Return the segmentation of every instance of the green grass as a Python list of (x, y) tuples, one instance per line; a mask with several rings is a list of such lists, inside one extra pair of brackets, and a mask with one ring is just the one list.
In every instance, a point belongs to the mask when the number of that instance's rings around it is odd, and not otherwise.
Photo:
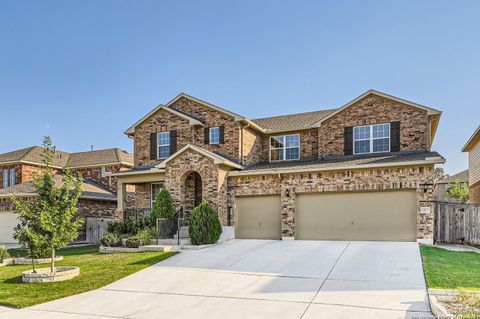
[(423, 246), (420, 248), (423, 260), (424, 270), (427, 282), (429, 288), (453, 289), (480, 290), (480, 254), (472, 252), (457, 252), (431, 247)]
[[(10, 266), (0, 267), (0, 304), (17, 308), (22, 308), (99, 288), (117, 280), (170, 257), (176, 253), (167, 253), (153, 252), (122, 254), (99, 254), (97, 245), (78, 248), (68, 248), (60, 250), (57, 254), (64, 256), (64, 260), (55, 264), (59, 266), (80, 266), (80, 276), (64, 282), (37, 284), (25, 284), (21, 282), (21, 272), (31, 269), (31, 265), (25, 266)], [(13, 250), (8, 250), (12, 256), (23, 256), (27, 253), (23, 250)], [(43, 264), (36, 267), (49, 267), (49, 264)]]

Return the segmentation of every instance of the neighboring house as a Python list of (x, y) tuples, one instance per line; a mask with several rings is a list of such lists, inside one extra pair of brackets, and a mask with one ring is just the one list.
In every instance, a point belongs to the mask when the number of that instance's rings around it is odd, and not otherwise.
[[(117, 202), (116, 189), (117, 182), (115, 177), (107, 176), (109, 172), (118, 172), (131, 169), (133, 165), (132, 155), (120, 149), (108, 149), (104, 150), (74, 153), (69, 153), (56, 150), (52, 160), (52, 166), (56, 175), (54, 175), (55, 181), (59, 186), (62, 182), (61, 177), (62, 172), (68, 168), (75, 172), (80, 172), (84, 179), (82, 187), (83, 192), (78, 204), (79, 210), (78, 214), (83, 217), (112, 217), (116, 215)], [(16, 241), (12, 238), (13, 228), (17, 223), (17, 218), (10, 198), (14, 193), (26, 201), (34, 201), (37, 195), (32, 180), (36, 174), (41, 174), (43, 148), (35, 146), (11, 152), (0, 154), (0, 176), (2, 182), (0, 186), (0, 243), (11, 243)], [(86, 230), (83, 226), (78, 239), (85, 240)]]
[(464, 152), (468, 152), (469, 160), (469, 203), (480, 204), (480, 126), (479, 126), (463, 148), (462, 151)]
[(126, 185), (136, 185), (136, 209), (148, 211), (161, 188), (166, 187), (171, 193), (177, 208), (187, 220), (193, 207), (205, 199), (219, 215), (222, 225), (235, 225), (236, 238), (280, 239), (383, 240), (432, 242), (434, 224), (432, 207), (435, 164), (444, 163), (444, 159), (437, 153), (430, 150), (441, 115), (440, 111), (379, 92), (370, 90), (340, 108), (327, 110), (250, 120), (233, 112), (182, 93), (166, 104), (158, 106), (124, 132), (134, 143), (134, 168), (130, 171), (110, 174), (118, 178), (119, 211), (127, 211), (124, 196)]
[(456, 183), (458, 180), (460, 183), (460, 185), (468, 184), (469, 176), (469, 170), (465, 170), (461, 172), (447, 177), (442, 180), (435, 183), (435, 194), (434, 196), (436, 201), (454, 201), (454, 200), (450, 198), (450, 199), (445, 196), (445, 190), (446, 192), (449, 188), (450, 190), (451, 185)]

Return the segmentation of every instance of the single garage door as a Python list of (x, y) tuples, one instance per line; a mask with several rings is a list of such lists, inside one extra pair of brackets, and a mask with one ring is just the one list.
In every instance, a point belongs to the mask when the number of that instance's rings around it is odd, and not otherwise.
[(235, 202), (235, 237), (243, 239), (281, 239), (281, 203), (279, 195), (270, 195), (268, 196), (260, 196), (236, 197)]
[(323, 193), (297, 194), (295, 216), (295, 238), (307, 240), (369, 240), (392, 241), (416, 241), (416, 191), (378, 191), (380, 192)]
[(17, 242), (13, 237), (13, 228), (18, 224), (17, 215), (13, 212), (4, 212), (0, 211), (0, 243), (17, 243)]

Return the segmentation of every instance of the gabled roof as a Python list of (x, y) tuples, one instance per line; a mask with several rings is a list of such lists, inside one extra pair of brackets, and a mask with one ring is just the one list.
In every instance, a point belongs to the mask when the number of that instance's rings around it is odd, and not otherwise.
[(167, 106), (160, 104), (134, 124), (123, 133), (130, 136), (134, 134), (135, 128), (146, 120), (155, 113), (160, 110), (164, 110), (187, 120), (188, 120), (190, 125), (204, 125), (204, 122), (192, 116), (171, 108)]
[(253, 119), (252, 121), (258, 125), (266, 130), (266, 133), (285, 132), (305, 129), (309, 129), (314, 124), (330, 114), (336, 110), (334, 109), (327, 110), (323, 110), (310, 112), (299, 113), (286, 115), (264, 118)]
[(462, 149), (462, 152), (466, 152), (470, 151), (472, 147), (473, 147), (479, 142), (480, 138), (480, 125), (469, 139), (465, 145)]
[(156, 167), (160, 169), (164, 169), (167, 163), (172, 160), (186, 151), (190, 149), (210, 158), (214, 161), (214, 164), (220, 164), (236, 168), (241, 170), (242, 166), (230, 160), (225, 157), (218, 154), (202, 148), (198, 146), (190, 144), (187, 144), (179, 150), (166, 159), (156, 166)]
[(164, 105), (159, 105), (126, 130), (124, 133), (129, 137), (134, 135), (135, 128), (146, 120), (159, 110), (163, 109), (184, 118), (189, 120), (191, 125), (205, 125), (204, 121), (189, 114), (184, 113), (177, 110), (171, 107), (177, 101), (182, 98), (186, 98), (208, 107), (215, 110), (231, 116), (233, 117), (235, 121), (240, 121), (244, 122), (248, 125), (259, 131), (264, 132), (265, 130), (252, 121), (240, 115), (205, 101), (199, 99), (187, 94), (182, 92), (173, 99)]
[[(67, 167), (72, 168), (105, 165), (123, 164), (129, 166), (133, 166), (133, 158), (132, 154), (118, 148), (117, 148), (83, 152), (71, 153), (55, 150), (52, 160), (52, 167), (62, 169)], [(45, 148), (38, 146), (31, 147), (6, 153), (0, 155), (0, 164), (9, 164), (20, 163), (38, 165), (43, 165), (42, 156), (44, 149)]]
[[(103, 185), (90, 179), (85, 179), (82, 184), (82, 192), (79, 198), (86, 199), (101, 200), (116, 201), (117, 199), (115, 194), (109, 190)], [(38, 195), (37, 191), (32, 181), (31, 181), (4, 188), (0, 188), (0, 198), (5, 197), (10, 197), (14, 194), (25, 197), (28, 196), (32, 196), (33, 197)], [(53, 177), (55, 185), (59, 187), (64, 184), (61, 175), (54, 175)]]
[(425, 106), (409, 101), (400, 98), (381, 92), (374, 90), (369, 90), (356, 98), (346, 104), (340, 108), (332, 112), (317, 122), (312, 125), (312, 127), (320, 127), (323, 122), (341, 112), (367, 96), (372, 94), (388, 99), (420, 109), (426, 111), (428, 115), (440, 115), (442, 112), (438, 110)]
[(468, 169), (463, 171), (448, 177), (442, 180), (437, 182), (437, 184), (447, 184), (454, 183), (458, 180), (462, 183), (468, 183), (469, 179), (469, 171)]

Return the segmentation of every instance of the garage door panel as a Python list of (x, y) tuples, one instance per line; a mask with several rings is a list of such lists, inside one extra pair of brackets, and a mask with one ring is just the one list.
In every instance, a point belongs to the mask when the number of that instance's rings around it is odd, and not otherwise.
[(416, 241), (416, 196), (414, 191), (388, 191), (386, 192), (341, 193), (323, 193), (297, 194), (296, 204), (295, 227), (295, 239), (340, 240), (369, 240)]
[(235, 201), (235, 237), (243, 239), (281, 239), (281, 201), (279, 195), (273, 195), (271, 196), (259, 196), (237, 197)]
[(14, 227), (18, 224), (17, 215), (13, 212), (0, 212), (0, 243), (14, 243), (18, 242), (14, 239), (13, 240)]

